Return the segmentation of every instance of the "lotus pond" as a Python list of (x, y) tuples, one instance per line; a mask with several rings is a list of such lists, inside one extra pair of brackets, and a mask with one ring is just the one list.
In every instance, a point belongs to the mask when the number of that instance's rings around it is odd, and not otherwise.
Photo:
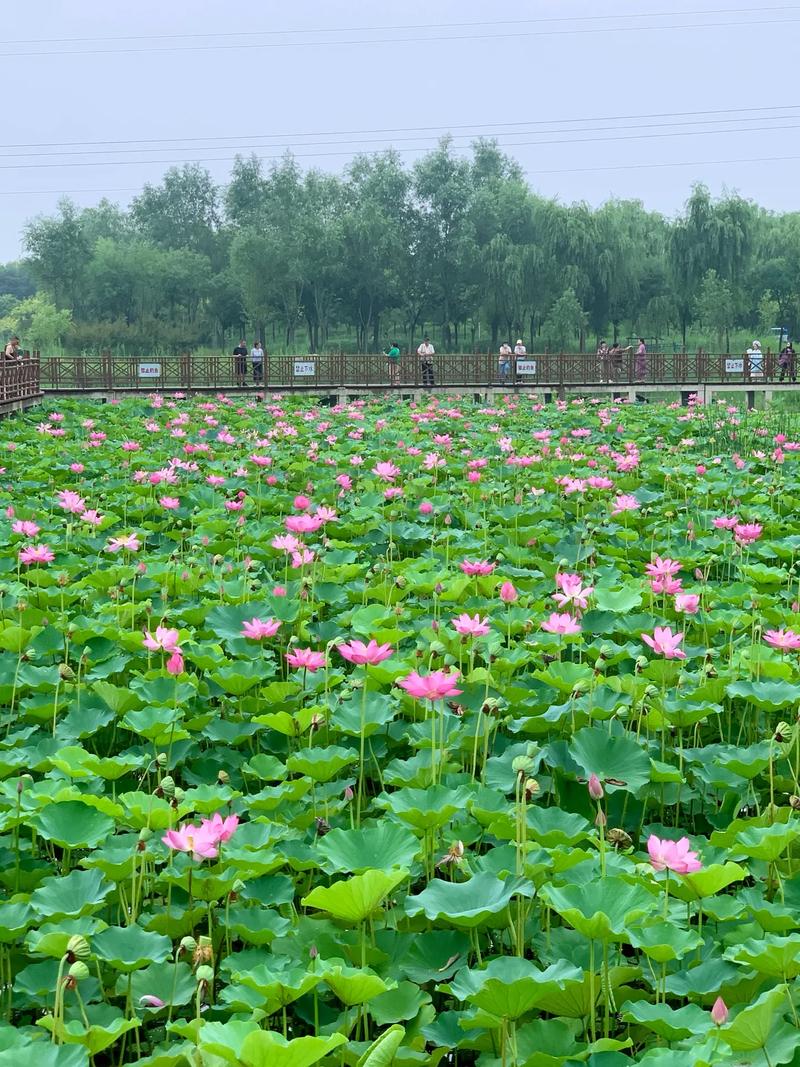
[(0, 425), (0, 1067), (134, 1064), (170, 1067), (478, 1064), (482, 1067), (800, 1064), (800, 733), (800, 427), (784, 417), (714, 409), (518, 401), (491, 408), (452, 398), (418, 407), (379, 400), (332, 408), (286, 397), (246, 402), (174, 396), (101, 405), (67, 401)]

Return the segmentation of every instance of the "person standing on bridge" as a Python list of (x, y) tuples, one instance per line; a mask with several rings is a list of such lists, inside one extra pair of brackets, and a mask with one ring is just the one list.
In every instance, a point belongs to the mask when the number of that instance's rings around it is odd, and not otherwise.
[(611, 367), (609, 351), (609, 347), (605, 340), (600, 340), (596, 352), (599, 362), (601, 377), (601, 382), (610, 382), (611, 378)]
[(783, 382), (788, 373), (792, 382), (796, 382), (796, 354), (791, 341), (787, 339), (787, 343), (781, 351), (778, 358), (778, 364), (780, 368), (779, 382)]
[(20, 345), (19, 336), (13, 335), (5, 346), (3, 354), (4, 360), (11, 361), (17, 361), (21, 360), (22, 356), (19, 345)]
[(419, 358), (422, 372), (422, 383), (424, 387), (434, 387), (434, 374), (433, 357), (435, 354), (434, 346), (430, 343), (430, 338), (426, 336), (417, 350), (417, 354)]
[(643, 381), (646, 376), (647, 366), (647, 347), (644, 338), (640, 337), (636, 352), (635, 367), (635, 377), (637, 381)]
[(265, 354), (260, 340), (256, 340), (250, 354), (253, 371), (253, 380), (254, 384), (260, 384), (263, 380), (264, 356)]
[(763, 377), (763, 355), (760, 341), (754, 340), (751, 347), (747, 351), (749, 374), (751, 378), (759, 378)]
[(235, 382), (237, 386), (244, 386), (246, 382), (247, 368), (247, 349), (245, 340), (241, 339), (239, 343), (233, 350), (234, 370)]
[(393, 341), (385, 352), (387, 357), (389, 382), (390, 385), (397, 385), (399, 381), (400, 347), (396, 341)]
[(511, 366), (512, 349), (508, 342), (503, 342), (500, 347), (498, 358), (498, 368), (500, 377), (504, 380), (508, 378), (510, 372)]

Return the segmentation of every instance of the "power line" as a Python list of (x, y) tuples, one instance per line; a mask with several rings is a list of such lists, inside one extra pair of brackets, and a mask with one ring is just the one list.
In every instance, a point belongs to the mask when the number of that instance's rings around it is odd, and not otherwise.
[[(289, 132), (270, 134), (248, 134), (158, 138), (135, 138), (112, 140), (55, 142), (36, 142), (0, 144), (1, 150), (32, 148), (45, 148), (135, 144), (146, 146), (160, 144), (175, 144), (188, 141), (231, 140), (239, 141), (271, 137), (274, 141), (292, 138), (354, 136), (360, 134), (387, 134), (437, 131), (442, 133), (454, 130), (499, 128), (503, 127), (604, 122), (620, 122), (637, 119), (672, 118), (676, 119), (706, 115), (733, 115), (737, 117), (727, 121), (751, 121), (741, 116), (757, 112), (799, 110), (800, 105), (785, 104), (753, 107), (633, 114), (609, 116), (587, 116), (572, 118), (518, 120), (511, 122), (452, 124), (441, 126), (415, 126), (333, 131)], [(755, 116), (769, 122), (772, 116)], [(674, 122), (665, 125), (689, 124)], [(543, 133), (555, 132), (544, 129)], [(726, 121), (709, 119), (708, 121)]]
[[(755, 115), (751, 117), (741, 115), (723, 119), (680, 120), (663, 123), (644, 123), (610, 126), (575, 127), (571, 129), (550, 129), (538, 131), (530, 129), (510, 130), (492, 130), (471, 135), (494, 138), (501, 136), (516, 137), (529, 135), (572, 134), (608, 132), (621, 132), (643, 129), (660, 129), (677, 126), (708, 126), (734, 122), (775, 122), (797, 118), (797, 115)], [(128, 155), (132, 153), (145, 151), (174, 152), (181, 151), (180, 145), (167, 143), (164, 138), (165, 148), (159, 148), (152, 145), (134, 148), (62, 150), (20, 153), (28, 158), (98, 155)], [(239, 151), (282, 147), (281, 135), (253, 135), (261, 139), (270, 138), (278, 144), (237, 144), (203, 145), (204, 149), (210, 151), (234, 150)], [(340, 139), (316, 141), (306, 140), (295, 146), (300, 148), (382, 143), (386, 142), (387, 137), (375, 138), (362, 137), (355, 140), (344, 140)], [(429, 136), (418, 134), (412, 136), (392, 138), (392, 148), (396, 142), (436, 140), (451, 131), (437, 127), (437, 133)], [(698, 131), (675, 131), (669, 136), (679, 136), (684, 132), (688, 133)], [(698, 132), (738, 132), (723, 129)], [(798, 106), (790, 106), (782, 110), (797, 110)], [(484, 127), (476, 126), (471, 129), (486, 129), (487, 123)], [(460, 126), (459, 129), (470, 129), (470, 126)], [(461, 138), (471, 136), (467, 134), (460, 134)], [(103, 161), (95, 161), (100, 165)]]
[(487, 20), (371, 26), (324, 27), (285, 29), (229, 31), (217, 33), (185, 33), (56, 38), (22, 39), (7, 41), (7, 45), (34, 44), (56, 44), (167, 40), (220, 39), (238, 37), (271, 36), (324, 33), (407, 32), (412, 30), (465, 28), (483, 26), (506, 26), (582, 22), (615, 21), (623, 19), (638, 19), (729, 14), (744, 14), (800, 10), (800, 5), (783, 5), (779, 6), (722, 8), (658, 12), (629, 12), (618, 14), (571, 16), (557, 16), (504, 20)]
[[(578, 168), (561, 168), (530, 170), (523, 172), (528, 176), (580, 173), (596, 173), (608, 171), (627, 170), (656, 169), (679, 167), (693, 167), (742, 164), (751, 164), (795, 161), (800, 160), (800, 155), (760, 157), (751, 156), (733, 159), (689, 160), (649, 163), (628, 163)], [(0, 190), (0, 196), (13, 196), (42, 195), (63, 196), (85, 194), (104, 194), (120, 192), (138, 192), (140, 187), (128, 187), (126, 188), (89, 188), (65, 190), (61, 189), (35, 190), (28, 189), (16, 190)]]
[[(543, 146), (567, 144), (610, 143), (620, 141), (635, 141), (667, 138), (765, 132), (800, 129), (800, 122), (781, 125), (732, 129), (690, 130), (602, 137), (558, 138), (543, 140), (519, 141), (509, 144), (498, 143), (499, 148), (514, 148), (529, 146)], [(212, 156), (191, 158), (102, 160), (49, 163), (28, 163), (0, 164), (0, 171), (11, 170), (24, 170), (155, 165), (198, 164), (213, 162), (233, 162), (237, 156)], [(322, 158), (334, 156), (376, 155), (380, 150), (363, 153), (354, 152), (348, 149), (307, 153), (301, 152), (292, 153), (294, 158)], [(428, 151), (429, 145), (409, 146), (395, 149), (389, 143), (384, 150), (400, 153), (411, 153)], [(262, 161), (274, 161), (282, 158), (283, 154), (255, 156)], [(453, 146), (462, 149), (469, 148), (468, 144)]]
[(273, 42), (257, 42), (249, 41), (233, 44), (219, 44), (133, 48), (128, 47), (116, 48), (36, 51), (5, 53), (4, 58), (11, 59), (87, 55), (182, 53), (209, 51), (296, 48), (392, 44), (396, 45), (467, 41), (483, 41), (628, 32), (642, 32), (730, 28), (744, 26), (756, 28), (772, 25), (783, 25), (797, 23), (799, 18), (716, 22), (678, 23), (661, 26), (603, 26), (557, 30), (514, 31), (497, 34), (449, 34), (445, 35), (338, 39), (324, 41), (304, 40)]

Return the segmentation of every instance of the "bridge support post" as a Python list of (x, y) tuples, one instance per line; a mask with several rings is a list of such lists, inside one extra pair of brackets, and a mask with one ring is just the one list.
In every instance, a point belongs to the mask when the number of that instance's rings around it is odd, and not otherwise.
[(693, 395), (693, 391), (681, 390), (681, 404), (684, 408), (689, 406), (690, 397)]
[(755, 408), (755, 390), (747, 390), (746, 395), (746, 406), (749, 411)]
[(765, 406), (771, 404), (773, 400), (774, 392), (772, 389), (764, 389), (764, 400)]

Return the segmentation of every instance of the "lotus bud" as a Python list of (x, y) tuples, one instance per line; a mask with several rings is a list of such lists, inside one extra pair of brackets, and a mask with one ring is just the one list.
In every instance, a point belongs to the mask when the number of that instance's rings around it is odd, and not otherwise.
[(711, 1009), (711, 1017), (714, 1023), (718, 1026), (724, 1025), (728, 1018), (729, 1011), (722, 997), (717, 997)]
[(345, 787), (343, 796), (345, 801), (348, 802), (352, 801), (354, 796), (354, 792), (351, 786), (349, 785)]
[(598, 808), (597, 814), (595, 818), (595, 824), (598, 828), (602, 828), (606, 826), (607, 821), (605, 813), (602, 810), (602, 808)]
[(309, 949), (309, 957), (312, 961), (318, 959), (319, 953), (317, 948), (313, 943)]
[(444, 591), (444, 587), (441, 583), (437, 582), (434, 588), (435, 595), (439, 596)]
[(540, 787), (538, 781), (532, 778), (527, 778), (524, 784), (524, 792), (526, 801), (532, 800), (540, 791)]
[(175, 795), (175, 782), (171, 775), (165, 775), (161, 780), (157, 792), (160, 792), (165, 798), (170, 799)]
[(198, 982), (208, 984), (212, 983), (214, 979), (214, 975), (213, 968), (207, 965), (202, 965), (197, 968), (195, 975)]
[(187, 953), (188, 954), (193, 954), (197, 948), (197, 943), (194, 937), (190, 936), (186, 936), (181, 939), (178, 950), (179, 954)]
[(592, 773), (588, 780), (587, 786), (590, 797), (594, 800), (598, 801), (602, 799), (604, 795), (603, 787), (597, 775)]
[(155, 995), (146, 994), (139, 997), (139, 1004), (144, 1007), (148, 1007), (158, 1009), (166, 1006), (165, 1002)]
[(68, 972), (69, 978), (73, 979), (76, 982), (84, 980), (90, 976), (90, 971), (86, 964), (82, 960), (78, 960), (71, 964)]
[(75, 960), (79, 960), (88, 958), (91, 952), (88, 940), (83, 935), (73, 935), (68, 941), (65, 954)]
[(229, 783), (230, 779), (228, 772), (223, 769), (219, 769), (217, 776), (217, 780), (220, 785), (226, 785)]
[(622, 828), (613, 828), (608, 831), (607, 838), (610, 843), (617, 849), (627, 849), (632, 847), (633, 843), (631, 837)]

